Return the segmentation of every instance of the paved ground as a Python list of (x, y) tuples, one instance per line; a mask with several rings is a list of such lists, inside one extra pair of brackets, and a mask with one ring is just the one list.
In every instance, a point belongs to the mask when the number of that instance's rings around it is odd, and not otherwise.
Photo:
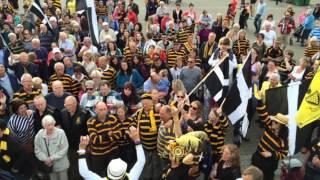
[[(254, 122), (248, 131), (248, 137), (250, 138), (250, 142), (244, 142), (241, 147), (241, 164), (242, 170), (249, 165), (252, 153), (255, 151), (261, 134), (261, 130)], [(199, 15), (205, 8), (214, 17), (216, 13), (225, 13), (227, 9), (227, 6), (230, 0), (182, 0), (182, 9), (186, 9), (190, 1), (195, 4), (195, 8)], [(267, 14), (272, 13), (274, 16), (277, 23), (281, 18), (285, 9), (288, 4), (287, 3), (283, 3), (277, 6), (275, 5), (275, 1), (266, 0), (267, 6)], [(295, 44), (287, 48), (294, 50), (295, 56), (295, 60), (303, 56), (303, 49), (299, 44)], [(253, 34), (254, 31), (253, 20), (248, 20), (248, 26), (247, 33), (250, 41), (253, 42), (255, 38)], [(139, 15), (139, 19), (143, 20), (145, 13), (145, 8), (143, 0), (136, 0), (140, 6), (140, 10), (141, 14)], [(294, 6), (295, 11), (297, 16), (305, 7), (298, 6)], [(227, 142), (232, 142), (232, 137), (231, 139), (232, 131), (230, 127), (227, 139)], [(170, 4), (168, 5), (170, 12), (174, 7), (175, 0), (171, 0)], [(311, 0), (311, 5), (315, 4), (317, 0)], [(279, 179), (279, 173), (278, 171), (275, 179)], [(299, 153), (297, 156), (299, 159), (303, 159)]]

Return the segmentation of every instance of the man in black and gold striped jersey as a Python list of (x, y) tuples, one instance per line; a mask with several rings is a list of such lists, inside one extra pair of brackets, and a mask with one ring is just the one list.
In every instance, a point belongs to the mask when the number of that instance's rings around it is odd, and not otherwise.
[(128, 164), (128, 169), (131, 169), (135, 163), (137, 159), (135, 151), (135, 147), (133, 142), (132, 142), (130, 138), (126, 132), (128, 132), (130, 127), (133, 125), (132, 122), (132, 118), (126, 115), (127, 113), (127, 108), (125, 105), (121, 105), (118, 109), (117, 107), (117, 117), (121, 125), (120, 124), (120, 129), (122, 136), (118, 142), (119, 148), (120, 158)]
[(182, 27), (180, 28), (179, 29), (177, 33), (177, 38), (179, 41), (179, 42), (183, 44), (183, 43), (187, 42), (188, 34), (192, 33), (192, 29), (191, 26), (187, 26), (186, 21), (184, 18), (181, 22), (182, 22)]
[(8, 35), (9, 41), (8, 45), (10, 49), (13, 54), (19, 54), (23, 52), (24, 52), (24, 46), (22, 41), (18, 39), (17, 40), (17, 35), (14, 33), (9, 33)]
[(141, 57), (143, 56), (142, 51), (138, 48), (137, 47), (136, 42), (132, 41), (130, 41), (129, 44), (129, 46), (124, 48), (123, 50), (123, 54), (128, 63), (131, 64), (133, 59), (134, 54), (135, 55), (139, 55)]
[(101, 68), (97, 68), (102, 74), (102, 75), (101, 79), (109, 82), (113, 90), (116, 86), (115, 82), (116, 83), (115, 79), (116, 77), (116, 70), (112, 67), (110, 66), (108, 61), (109, 61), (107, 57), (106, 56), (102, 56), (98, 58), (99, 67)]
[(264, 174), (264, 179), (270, 180), (274, 178), (274, 173), (278, 166), (278, 161), (286, 157), (288, 152), (288, 127), (286, 127), (288, 123), (288, 117), (284, 116), (283, 114), (279, 113), (274, 116), (269, 116), (268, 112), (266, 111), (266, 107), (261, 100), (261, 94), (257, 93), (257, 89), (255, 86), (255, 97), (258, 99), (257, 112), (260, 118), (263, 122), (265, 126), (265, 129), (263, 133), (259, 143), (256, 151), (252, 157), (252, 164), (262, 170)]
[(177, 58), (180, 57), (185, 57), (185, 53), (181, 50), (180, 49), (180, 44), (178, 40), (176, 39), (174, 42), (173, 47), (168, 51), (167, 56), (167, 66), (170, 68), (175, 67), (176, 61)]
[(90, 169), (101, 176), (106, 176), (107, 165), (111, 160), (119, 157), (119, 151), (118, 153), (119, 148), (118, 141), (122, 135), (120, 129), (120, 124), (118, 120), (115, 116), (107, 114), (108, 109), (106, 103), (102, 102), (98, 102), (95, 106), (95, 111), (98, 116), (90, 118), (87, 122), (88, 133), (90, 138), (91, 150), (90, 154), (91, 158), (91, 164), (90, 162), (91, 167)]
[(170, 140), (175, 140), (175, 138), (180, 137), (182, 134), (179, 118), (179, 114), (178, 109), (174, 107), (172, 109), (169, 105), (165, 105), (160, 108), (159, 115), (160, 113), (161, 124), (158, 131), (157, 144), (157, 151), (160, 158), (160, 170), (164, 169), (166, 166), (170, 164), (169, 155), (169, 153), (167, 147), (169, 143)]
[(197, 48), (194, 42), (193, 41), (193, 34), (191, 33), (190, 32), (187, 36), (187, 41), (184, 43), (183, 43), (181, 48), (187, 56), (188, 55), (189, 55), (192, 49)]
[(200, 49), (200, 57), (202, 60), (202, 67), (207, 73), (211, 67), (208, 63), (209, 58), (210, 58), (218, 47), (218, 45), (215, 40), (216, 38), (216, 33), (214, 32), (210, 32), (207, 41), (203, 43)]
[(68, 92), (72, 94), (76, 97), (77, 97), (80, 89), (80, 84), (75, 81), (70, 75), (66, 74), (65, 73), (65, 68), (63, 63), (59, 62), (56, 62), (54, 66), (55, 74), (52, 75), (49, 79), (48, 88), (49, 92), (52, 92), (52, 83), (57, 80), (59, 80), (62, 82), (63, 86), (65, 92)]
[(29, 109), (33, 109), (34, 103), (34, 98), (42, 93), (41, 92), (38, 88), (37, 90), (33, 88), (32, 87), (32, 76), (29, 74), (26, 73), (21, 76), (21, 80), (22, 88), (14, 94), (13, 99), (18, 98), (24, 100), (28, 105)]
[(222, 110), (221, 108), (214, 108), (210, 111), (208, 120), (204, 125), (204, 132), (208, 135), (211, 146), (212, 152), (212, 164), (214, 164), (220, 160), (221, 152), (223, 144), (224, 146), (226, 132), (229, 122), (227, 117), (223, 115)]
[(160, 125), (160, 118), (159, 113), (155, 112), (155, 108), (153, 107), (152, 98), (150, 94), (144, 94), (141, 96), (141, 100), (143, 107), (137, 111), (133, 118), (133, 125), (139, 129), (141, 142), (142, 143), (146, 158), (146, 162), (142, 173), (139, 179), (146, 180), (156, 180), (160, 179), (161, 175), (161, 171), (159, 168), (159, 157), (157, 151), (157, 143), (158, 129)]

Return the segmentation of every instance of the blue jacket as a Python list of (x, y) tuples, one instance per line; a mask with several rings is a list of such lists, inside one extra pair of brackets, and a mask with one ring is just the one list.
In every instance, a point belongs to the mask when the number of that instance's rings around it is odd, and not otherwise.
[(144, 82), (144, 81), (140, 74), (134, 69), (133, 68), (131, 75), (126, 74), (122, 74), (121, 72), (118, 73), (116, 79), (117, 88), (120, 90), (122, 90), (124, 86), (125, 83), (129, 81), (131, 81), (135, 87), (136, 88), (141, 88)]
[(16, 76), (14, 74), (8, 73), (7, 74), (8, 76), (13, 90), (14, 92), (18, 91), (21, 87)]
[(303, 24), (304, 29), (309, 30), (313, 29), (314, 24), (315, 20), (315, 17), (312, 15), (310, 15), (306, 17)]

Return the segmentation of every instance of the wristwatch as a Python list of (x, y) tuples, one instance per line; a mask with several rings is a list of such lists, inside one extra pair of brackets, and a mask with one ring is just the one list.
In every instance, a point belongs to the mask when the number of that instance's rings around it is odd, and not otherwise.
[(137, 140), (135, 141), (134, 142), (135, 145), (140, 145), (141, 143), (141, 141), (139, 140)]

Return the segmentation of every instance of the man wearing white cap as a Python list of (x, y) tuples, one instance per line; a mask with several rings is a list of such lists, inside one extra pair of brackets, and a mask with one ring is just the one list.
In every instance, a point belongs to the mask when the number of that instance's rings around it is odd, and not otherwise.
[(135, 144), (136, 151), (137, 155), (137, 161), (129, 173), (126, 173), (127, 165), (128, 164), (119, 158), (111, 160), (112, 161), (108, 164), (107, 173), (107, 177), (101, 177), (88, 169), (87, 163), (85, 157), (85, 150), (87, 146), (89, 143), (89, 137), (87, 136), (83, 136), (80, 141), (78, 154), (79, 152), (79, 171), (81, 176), (86, 180), (103, 180), (107, 179), (116, 180), (122, 180), (127, 179), (134, 180), (138, 180), (139, 177), (143, 169), (145, 162), (145, 157), (142, 146), (140, 142), (140, 140), (139, 133), (137, 129), (133, 127), (130, 127), (128, 134)]
[(109, 27), (109, 23), (107, 22), (103, 22), (102, 25), (103, 30), (100, 33), (99, 38), (100, 42), (104, 41), (108, 35), (112, 38), (112, 41), (116, 41), (116, 35), (114, 31), (114, 30)]

